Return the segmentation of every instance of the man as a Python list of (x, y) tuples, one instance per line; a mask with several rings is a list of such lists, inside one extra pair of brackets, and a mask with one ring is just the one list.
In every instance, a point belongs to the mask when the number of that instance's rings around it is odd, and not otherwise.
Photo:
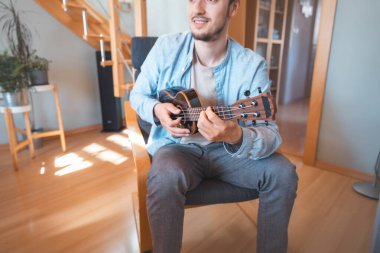
[(169, 87), (178, 86), (196, 89), (202, 106), (219, 105), (229, 105), (246, 96), (248, 90), (253, 95), (257, 95), (258, 86), (265, 92), (270, 90), (266, 64), (263, 58), (249, 49), (245, 49), (227, 35), (230, 20), (236, 13), (239, 6), (239, 0), (188, 0), (188, 16), (191, 32), (163, 36), (159, 38), (144, 62), (141, 73), (131, 94), (131, 105), (143, 119), (153, 124), (147, 147), (153, 157), (151, 170), (148, 174), (147, 204), (149, 221), (151, 228), (154, 253), (179, 253), (181, 249), (184, 216), (185, 194), (198, 186), (205, 178), (215, 178), (237, 186), (258, 190), (260, 201), (258, 221), (257, 253), (287, 252), (287, 228), (297, 189), (297, 177), (294, 166), (280, 154), (273, 154), (282, 141), (275, 123), (258, 123), (252, 126), (252, 122), (223, 121), (208, 107), (206, 111), (201, 112), (198, 122), (199, 133), (191, 136), (189, 130), (179, 127), (180, 119), (173, 120), (169, 115), (181, 113), (179, 109), (170, 103), (160, 103), (157, 99), (158, 91)]

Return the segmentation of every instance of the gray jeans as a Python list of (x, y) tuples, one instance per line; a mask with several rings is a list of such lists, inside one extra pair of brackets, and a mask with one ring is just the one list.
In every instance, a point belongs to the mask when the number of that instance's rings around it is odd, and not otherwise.
[(221, 143), (212, 143), (204, 147), (193, 145), (172, 144), (160, 148), (153, 157), (152, 166), (148, 174), (148, 186), (147, 200), (148, 216), (152, 234), (153, 246), (153, 253), (179, 253), (181, 250), (183, 230), (184, 208), (186, 199), (185, 194), (199, 185), (202, 180), (209, 178), (215, 178), (237, 186), (259, 190), (259, 203), (257, 245), (257, 253), (278, 253), (287, 252), (288, 236), (287, 230), (294, 201), (296, 195), (298, 178), (294, 166), (281, 154), (275, 153), (268, 158), (257, 161), (246, 159), (231, 158)]

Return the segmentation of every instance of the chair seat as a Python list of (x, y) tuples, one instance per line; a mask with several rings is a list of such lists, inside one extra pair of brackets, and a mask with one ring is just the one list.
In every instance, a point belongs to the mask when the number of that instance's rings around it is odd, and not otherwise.
[(258, 190), (239, 187), (219, 180), (213, 179), (209, 179), (201, 182), (201, 184), (193, 190), (186, 194), (186, 205), (197, 205), (227, 203), (246, 201), (256, 199), (258, 198), (259, 194)]

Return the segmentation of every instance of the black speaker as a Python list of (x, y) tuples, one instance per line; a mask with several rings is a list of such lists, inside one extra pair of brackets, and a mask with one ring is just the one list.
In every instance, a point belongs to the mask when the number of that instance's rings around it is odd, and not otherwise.
[[(123, 127), (121, 98), (114, 97), (113, 84), (113, 80), (112, 67), (110, 66), (104, 67), (100, 66), (101, 56), (100, 51), (97, 51), (96, 53), (98, 76), (99, 89), (101, 106), (102, 120), (102, 131), (109, 132), (116, 132), (120, 131)], [(106, 53), (106, 59), (110, 59), (112, 54), (108, 51), (104, 53)]]

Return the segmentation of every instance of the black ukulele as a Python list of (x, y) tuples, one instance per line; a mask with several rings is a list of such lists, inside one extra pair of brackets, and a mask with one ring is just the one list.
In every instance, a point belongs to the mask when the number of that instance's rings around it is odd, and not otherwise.
[[(239, 100), (234, 104), (227, 106), (211, 106), (212, 110), (223, 120), (254, 120), (252, 121), (260, 120), (271, 121), (275, 119), (276, 107), (271, 95), (268, 93), (261, 93), (259, 88), (260, 94), (255, 97)], [(201, 111), (205, 111), (207, 108), (201, 106), (196, 91), (192, 89), (185, 90), (180, 87), (171, 87), (173, 88), (161, 90), (159, 93), (159, 101), (163, 103), (172, 103), (181, 110), (181, 114), (171, 116), (172, 119), (182, 118), (181, 122), (181, 126), (190, 130), (191, 134), (197, 133), (197, 123)]]

